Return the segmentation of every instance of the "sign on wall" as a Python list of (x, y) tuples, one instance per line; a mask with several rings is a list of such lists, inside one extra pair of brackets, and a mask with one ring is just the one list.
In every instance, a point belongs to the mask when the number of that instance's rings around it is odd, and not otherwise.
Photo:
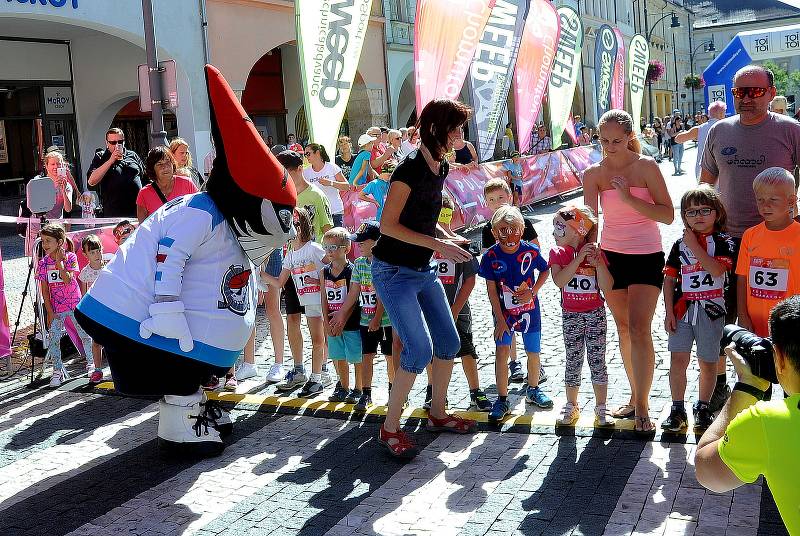
[(68, 87), (43, 87), (45, 106), (45, 115), (60, 114), (74, 114), (74, 106), (72, 88)]

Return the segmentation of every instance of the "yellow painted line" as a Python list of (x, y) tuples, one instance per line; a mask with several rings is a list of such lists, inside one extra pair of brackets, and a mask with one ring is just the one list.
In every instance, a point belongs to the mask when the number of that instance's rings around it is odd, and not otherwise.
[[(374, 416), (385, 416), (388, 408), (383, 405), (374, 405), (365, 414), (353, 414), (353, 404), (341, 403), (293, 397), (209, 391), (207, 395), (210, 400), (258, 407), (285, 408), (295, 410), (300, 413), (307, 412), (327, 411), (341, 415)], [(572, 428), (606, 430), (613, 431), (634, 430), (634, 421), (630, 419), (617, 419), (614, 427), (594, 427), (594, 415), (581, 416), (575, 426), (556, 426), (558, 412), (554, 409), (549, 411), (537, 411), (531, 414), (513, 414), (503, 420), (499, 425), (505, 428), (516, 426), (525, 427), (552, 427), (565, 430)], [(457, 411), (455, 413), (465, 418), (472, 419), (480, 423), (489, 423), (488, 414), (484, 412), (468, 411)], [(422, 408), (409, 408), (404, 409), (402, 417), (406, 418), (427, 419), (428, 413)], [(112, 390), (114, 386), (113, 382), (103, 382), (95, 386), (98, 390)]]

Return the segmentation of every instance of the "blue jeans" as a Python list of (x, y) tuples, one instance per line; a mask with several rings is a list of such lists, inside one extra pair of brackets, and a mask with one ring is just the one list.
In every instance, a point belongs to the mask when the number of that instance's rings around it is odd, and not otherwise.
[(373, 257), (372, 267), (373, 285), (387, 312), (394, 330), (403, 342), (403, 350), (400, 357), (400, 366), (403, 370), (416, 374), (421, 373), (430, 362), (434, 355), (440, 359), (453, 359), (459, 350), (460, 341), (445, 293), (433, 265), (425, 269), (417, 270), (402, 266), (392, 265)]
[(684, 150), (684, 145), (679, 143), (672, 146), (673, 158), (673, 162), (675, 169), (676, 174), (681, 168), (682, 161)]

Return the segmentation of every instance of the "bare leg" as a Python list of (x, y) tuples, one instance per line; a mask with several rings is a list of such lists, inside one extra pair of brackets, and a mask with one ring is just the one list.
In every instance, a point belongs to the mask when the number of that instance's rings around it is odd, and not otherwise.
[(337, 373), (340, 382), (342, 387), (348, 390), (350, 385), (349, 380), (349, 370), (348, 365), (346, 360), (340, 359), (342, 360), (333, 360), (334, 367)]
[(660, 293), (657, 287), (650, 285), (631, 285), (628, 290), (629, 294), (629, 327), (631, 350), (631, 368), (634, 381), (634, 400), (636, 415), (642, 417), (649, 417), (649, 396), (654, 373), (655, 359), (652, 335), (652, 320)]
[(413, 385), (417, 375), (400, 368), (395, 373), (392, 389), (390, 393), (389, 401), (386, 418), (383, 426), (386, 431), (390, 433), (394, 433), (398, 431), (400, 418), (403, 410), (403, 406)]
[(289, 344), (295, 367), (299, 367), (303, 365), (303, 337), (300, 328), (300, 313), (296, 314), (287, 314), (287, 331)]
[(690, 360), (690, 353), (686, 352), (672, 352), (670, 366), (669, 379), (672, 401), (685, 401), (685, 397), (687, 384), (687, 370)]
[(243, 361), (250, 364), (255, 364), (255, 325), (254, 325), (249, 338), (244, 348), (243, 357)]
[(321, 373), (326, 357), (326, 343), (323, 322), (321, 317), (307, 317), (306, 318), (311, 336), (312, 344), (312, 373)]
[(508, 377), (509, 376), (508, 365), (509, 355), (511, 347), (509, 346), (496, 346), (496, 356), (495, 367), (496, 385), (499, 396), (508, 396)]
[(473, 356), (461, 356), (462, 366), (470, 390), (479, 389), (479, 379), (476, 358)]
[(435, 418), (439, 419), (443, 419), (447, 417), (445, 406), (447, 391), (451, 377), (453, 365), (453, 359), (442, 359), (434, 358), (432, 368), (432, 396), (432, 402), (431, 409), (429, 414)]
[(633, 406), (634, 396), (634, 382), (632, 378), (631, 359), (631, 344), (629, 331), (628, 294), (628, 290), (613, 290), (606, 295), (608, 304), (614, 318), (617, 329), (620, 351), (627, 378), (628, 378), (631, 391), (631, 396), (628, 404)]
[[(362, 363), (354, 364), (354, 370), (355, 388), (358, 390), (362, 390), (364, 386), (364, 378), (362, 364), (363, 366), (363, 360)], [(349, 367), (347, 361), (345, 361), (345, 365)]]
[[(284, 360), (284, 341), (285, 333), (283, 319), (280, 309), (280, 291), (271, 289), (265, 296), (265, 310), (270, 326), (270, 334), (273, 345), (273, 349), (275, 356), (275, 364), (282, 364)], [(302, 337), (300, 341), (301, 352), (300, 356), (302, 357)], [(292, 349), (293, 356), (296, 355)]]
[[(375, 354), (363, 354), (361, 366), (363, 387), (371, 388), (373, 379), (373, 361), (375, 357)], [(389, 360), (387, 356), (387, 364)]]
[(540, 373), (540, 352), (527, 352), (528, 380), (528, 385), (534, 387), (538, 386)]
[(716, 376), (717, 364), (712, 362), (708, 362), (698, 359), (700, 371), (699, 386), (699, 400), (703, 401), (707, 403), (709, 402), (716, 383)]

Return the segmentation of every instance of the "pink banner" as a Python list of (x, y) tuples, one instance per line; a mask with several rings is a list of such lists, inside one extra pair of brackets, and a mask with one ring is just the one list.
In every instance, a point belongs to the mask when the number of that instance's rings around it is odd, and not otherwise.
[(565, 131), (566, 133), (572, 141), (574, 145), (578, 145), (579, 141), (574, 122), (574, 117), (570, 114), (568, 118), (566, 123), (566, 127)]
[(626, 60), (624, 36), (618, 28), (614, 27), (613, 29), (617, 39), (617, 50), (613, 76), (612, 81), (612, 86), (611, 97), (612, 109), (624, 110), (624, 99), (625, 89), (624, 85), (625, 79), (625, 70)]
[(516, 123), (520, 151), (524, 153), (530, 149), (531, 135), (536, 120), (541, 110), (542, 102), (547, 90), (552, 64), (560, 33), (560, 21), (555, 8), (548, 0), (532, 0), (530, 6), (519, 50), (514, 76)]
[(414, 50), (414, 61), (417, 117), (427, 103), (436, 98), (458, 99), (476, 49), (477, 44), (496, 0), (418, 0), (415, 25)]
[[(591, 145), (534, 156), (525, 157), (521, 159), (523, 170), (523, 193), (520, 205), (527, 205), (580, 189), (582, 185), (581, 175), (583, 170), (602, 159), (600, 151)], [(482, 164), (475, 168), (467, 168), (451, 169), (445, 183), (446, 189), (454, 200), (456, 205), (451, 226), (455, 229), (476, 226), (490, 217), (491, 211), (486, 207), (483, 191), (485, 183), (492, 178), (506, 178), (502, 160)]]
[(11, 352), (10, 327), (7, 307), (4, 290), (4, 277), (2, 267), (2, 253), (0, 250), (0, 357), (10, 356)]

